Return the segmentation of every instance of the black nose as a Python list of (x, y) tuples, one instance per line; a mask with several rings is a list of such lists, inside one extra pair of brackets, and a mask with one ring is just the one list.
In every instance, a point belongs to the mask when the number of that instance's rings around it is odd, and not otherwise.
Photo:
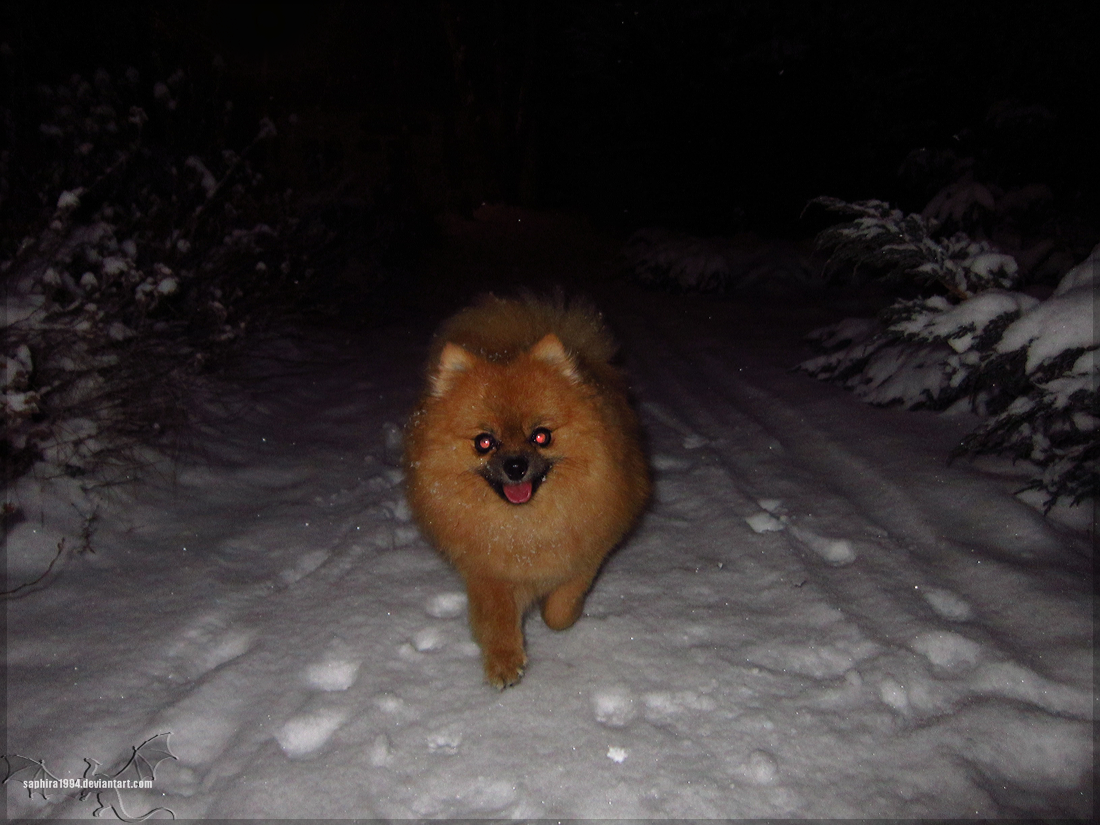
[(523, 478), (528, 469), (528, 462), (526, 458), (522, 456), (514, 456), (504, 460), (502, 464), (504, 472), (511, 481), (518, 482)]

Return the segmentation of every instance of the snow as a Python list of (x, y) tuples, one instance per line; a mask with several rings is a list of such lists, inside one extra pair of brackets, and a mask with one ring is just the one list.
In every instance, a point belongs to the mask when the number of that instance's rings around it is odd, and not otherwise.
[(1016, 276), (1018, 269), (1018, 264), (1012, 255), (996, 252), (982, 251), (964, 260), (963, 265), (985, 280), (992, 280), (997, 273), (1003, 273), (1010, 278)]
[[(990, 322), (997, 318), (1012, 313), (1017, 314), (1032, 309), (1039, 304), (1038, 300), (1025, 294), (996, 289), (990, 289), (952, 307), (944, 301), (941, 312), (925, 314), (894, 324), (892, 329), (897, 332), (934, 339), (942, 339), (958, 353), (968, 350)], [(931, 307), (936, 298), (927, 300)]]
[(103, 274), (109, 278), (113, 278), (125, 273), (131, 269), (131, 263), (127, 258), (119, 256), (109, 256), (103, 259), (102, 267)]
[[(1019, 475), (1006, 460), (945, 464), (944, 456), (973, 423), (960, 417), (869, 407), (853, 395), (789, 370), (803, 358), (803, 333), (832, 319), (812, 304), (766, 305), (610, 290), (593, 293), (620, 336), (653, 458), (655, 501), (631, 539), (609, 559), (575, 628), (555, 634), (532, 615), (526, 625), (530, 663), (522, 683), (501, 693), (484, 685), (459, 576), (420, 538), (401, 495), (400, 427), (414, 400), (432, 325), (409, 323), (367, 333), (319, 332), (275, 346), (236, 380), (225, 408), (241, 411), (203, 429), (200, 447), (144, 474), (141, 486), (96, 488), (82, 478), (26, 476), (6, 494), (24, 516), (11, 525), (5, 552), (10, 588), (39, 576), (65, 539), (57, 573), (7, 601), (7, 751), (42, 760), (58, 778), (79, 777), (89, 757), (116, 768), (149, 736), (168, 731), (175, 759), (159, 763), (153, 789), (120, 791), (132, 816), (162, 805), (180, 818), (758, 818), (1090, 816), (1092, 809), (1093, 629), (1089, 537), (1046, 518), (1015, 495)], [(32, 798), (12, 780), (5, 789), (10, 817), (87, 818), (96, 805), (57, 793)]]
[(784, 529), (784, 524), (767, 512), (762, 512), (751, 515), (745, 518), (746, 523), (757, 533), (772, 532)]
[(1067, 350), (1097, 346), (1100, 341), (1096, 327), (1093, 322), (1095, 307), (1095, 290), (1091, 285), (1086, 284), (1060, 292), (1034, 307), (1007, 328), (997, 345), (997, 351), (1010, 352), (1027, 347), (1026, 371), (1031, 374), (1044, 362)]
[(1100, 282), (1100, 245), (1097, 245), (1086, 259), (1073, 268), (1063, 277), (1055, 291), (1054, 295), (1059, 295), (1069, 291), (1084, 287), (1091, 287), (1095, 289)]
[(57, 210), (71, 210), (77, 208), (80, 204), (80, 197), (83, 193), (79, 190), (67, 190), (62, 192), (58, 199)]

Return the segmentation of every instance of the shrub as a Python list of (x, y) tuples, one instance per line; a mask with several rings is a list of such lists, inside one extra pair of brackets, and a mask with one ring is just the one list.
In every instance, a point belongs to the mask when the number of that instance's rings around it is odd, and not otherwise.
[(1100, 493), (1100, 414), (1096, 378), (1097, 331), (1094, 326), (1094, 301), (1100, 270), (1100, 245), (1064, 278), (1046, 301), (1012, 289), (1018, 274), (1014, 259), (958, 231), (947, 238), (937, 237), (938, 222), (920, 215), (906, 215), (878, 200), (852, 204), (824, 198), (817, 201), (854, 219), (820, 233), (819, 242), (834, 251), (829, 264), (853, 281), (877, 278), (896, 283), (908, 282), (933, 295), (895, 300), (875, 322), (849, 319), (810, 334), (822, 353), (800, 364), (799, 369), (820, 378), (841, 383), (870, 403), (939, 410), (963, 404), (987, 419), (958, 445), (951, 456), (999, 453), (1035, 463), (1038, 473), (1024, 488), (1043, 491), (1047, 511), (1062, 497), (1074, 505)]

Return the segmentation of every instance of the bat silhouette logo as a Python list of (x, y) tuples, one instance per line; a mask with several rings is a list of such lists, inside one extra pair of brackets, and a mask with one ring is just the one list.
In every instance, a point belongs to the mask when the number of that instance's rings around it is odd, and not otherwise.
[(60, 780), (56, 777), (45, 767), (44, 760), (37, 761), (27, 757), (16, 755), (6, 756), (2, 757), (7, 767), (4, 783), (17, 777), (22, 781), (33, 783), (27, 785), (29, 798), (33, 798), (36, 791), (43, 799), (47, 798), (46, 790), (60, 787)]
[[(168, 759), (176, 759), (169, 749), (169, 733), (161, 733), (151, 737), (132, 749), (132, 754), (125, 764), (114, 774), (100, 772), (100, 762), (85, 757), (87, 767), (83, 775), (83, 783), (63, 782), (46, 768), (44, 761), (16, 755), (2, 757), (7, 766), (3, 784), (15, 778), (26, 783), (29, 799), (37, 793), (45, 800), (51, 791), (84, 800), (95, 794), (98, 806), (92, 815), (98, 817), (104, 810), (110, 810), (122, 821), (135, 822), (144, 820), (156, 813), (163, 812), (174, 820), (174, 812), (164, 807), (156, 807), (139, 816), (131, 816), (123, 806), (120, 790), (117, 786), (96, 788), (94, 784), (109, 781), (152, 781), (159, 764)], [(79, 793), (65, 792), (66, 787), (78, 789)]]

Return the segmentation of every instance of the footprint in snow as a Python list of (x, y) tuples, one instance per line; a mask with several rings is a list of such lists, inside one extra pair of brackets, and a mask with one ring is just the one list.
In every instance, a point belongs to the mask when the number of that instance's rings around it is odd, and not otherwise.
[(782, 531), (786, 525), (770, 513), (766, 512), (760, 512), (744, 518), (753, 531), (759, 534), (767, 532), (775, 532)]
[(744, 518), (746, 522), (756, 533), (777, 532), (786, 529), (796, 539), (829, 564), (835, 566), (845, 566), (855, 561), (857, 555), (851, 542), (846, 539), (834, 539), (822, 536), (808, 529), (794, 525), (786, 514), (781, 499), (764, 498), (757, 501), (762, 511)]
[(310, 665), (306, 668), (304, 676), (307, 684), (312, 688), (323, 691), (342, 691), (348, 689), (355, 681), (359, 672), (360, 663), (340, 658), (330, 657)]
[(766, 498), (756, 501), (763, 511), (744, 518), (750, 527), (758, 534), (768, 532), (777, 532), (785, 529), (787, 521), (781, 500), (777, 499)]
[(450, 619), (459, 617), (466, 610), (467, 598), (466, 593), (454, 591), (438, 594), (430, 599), (425, 606), (426, 613), (432, 617), (442, 619)]
[(845, 566), (855, 561), (857, 555), (850, 541), (846, 539), (833, 539), (821, 536), (810, 530), (792, 525), (788, 525), (790, 533), (797, 539), (820, 557), (827, 563), (834, 566)]
[(619, 686), (598, 688), (591, 696), (595, 719), (602, 725), (613, 728), (619, 728), (624, 727), (632, 721), (636, 713), (633, 697), (627, 688)]
[[(446, 627), (430, 626), (416, 631), (410, 640), (399, 648), (399, 654), (409, 659), (417, 654), (429, 653), (441, 650), (447, 646), (448, 642)], [(466, 611), (467, 597), (465, 593), (454, 591), (437, 594), (424, 604), (425, 613), (432, 618), (448, 620), (461, 616)]]
[(462, 742), (462, 733), (453, 729), (445, 729), (433, 733), (429, 735), (427, 743), (430, 752), (449, 756), (457, 754)]
[(771, 785), (776, 781), (778, 773), (778, 761), (772, 753), (762, 749), (755, 749), (749, 755), (740, 772), (749, 782), (758, 785)]
[(286, 755), (293, 759), (305, 757), (321, 749), (347, 718), (347, 711), (339, 709), (331, 708), (300, 715), (287, 720), (275, 735), (276, 740)]
[(937, 614), (946, 619), (953, 621), (965, 621), (971, 618), (972, 612), (970, 605), (963, 599), (951, 591), (935, 588), (925, 588), (920, 590), (921, 594)]
[(411, 641), (412, 647), (419, 653), (425, 653), (438, 651), (445, 647), (446, 641), (443, 631), (440, 628), (430, 627), (421, 629), (415, 633)]
[(904, 713), (910, 709), (909, 694), (905, 686), (893, 678), (886, 676), (879, 685), (879, 696), (884, 703), (896, 711)]
[(981, 645), (959, 634), (946, 631), (930, 631), (919, 634), (910, 641), (909, 646), (915, 651), (926, 657), (935, 669), (955, 674), (972, 669), (984, 655)]
[(166, 676), (171, 679), (178, 678), (193, 680), (243, 655), (253, 646), (254, 634), (250, 631), (226, 628), (230, 618), (218, 611), (198, 616), (166, 650), (163, 667), (167, 670)]

